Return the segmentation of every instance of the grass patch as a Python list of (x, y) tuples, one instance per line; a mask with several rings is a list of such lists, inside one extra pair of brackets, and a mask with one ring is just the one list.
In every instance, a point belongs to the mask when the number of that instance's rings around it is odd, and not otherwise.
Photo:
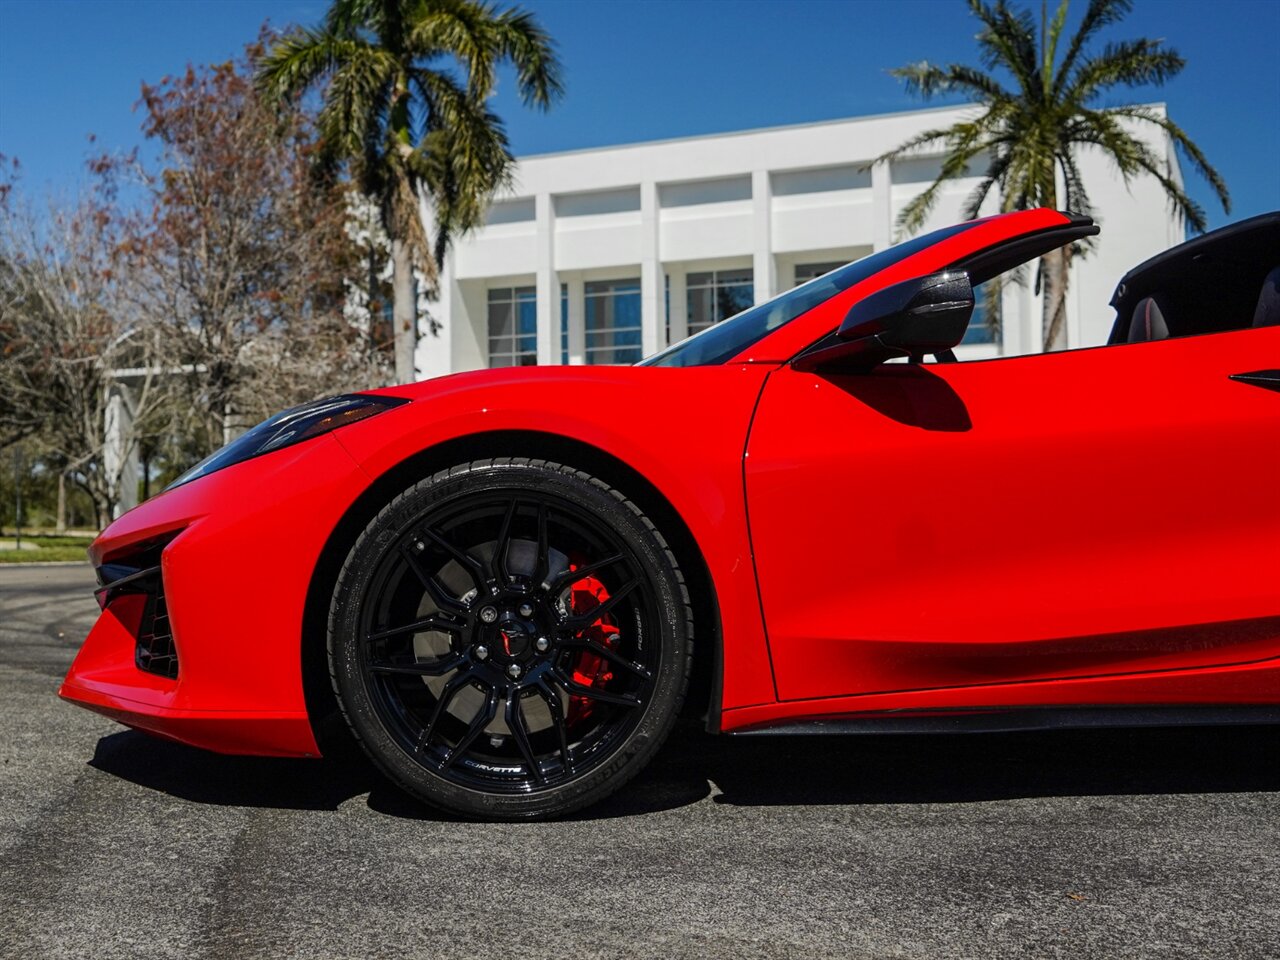
[(23, 544), (36, 544), (36, 549), (15, 549), (11, 547), (14, 541), (11, 532), (0, 536), (0, 564), (11, 563), (78, 561), (87, 562), (86, 550), (92, 541), (90, 537), (43, 535), (23, 535), (22, 540)]

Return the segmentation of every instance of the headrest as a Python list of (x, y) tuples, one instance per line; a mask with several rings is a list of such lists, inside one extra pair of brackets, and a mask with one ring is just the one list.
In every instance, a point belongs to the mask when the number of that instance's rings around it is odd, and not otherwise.
[(1162, 312), (1154, 297), (1146, 297), (1139, 301), (1135, 307), (1131, 317), (1127, 342), (1134, 343), (1165, 339), (1169, 337), (1169, 328)]

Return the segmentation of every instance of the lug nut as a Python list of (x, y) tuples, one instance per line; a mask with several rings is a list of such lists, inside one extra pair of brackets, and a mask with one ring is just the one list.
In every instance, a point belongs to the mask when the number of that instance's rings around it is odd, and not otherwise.
[(417, 541), (413, 543), (413, 548), (416, 553), (422, 553), (425, 549), (425, 543), (421, 541)]
[(508, 674), (513, 678), (518, 678), (521, 673), (521, 667), (517, 664), (513, 663), (508, 668)]
[(491, 606), (486, 606), (480, 610), (480, 618), (486, 623), (492, 623), (496, 621), (498, 615), (496, 609)]
[(480, 645), (476, 647), (474, 652), (477, 659), (482, 660), (486, 659), (488, 655), (487, 647)]
[(526, 602), (520, 605), (519, 610), (519, 614), (523, 617), (531, 617), (534, 611), (532, 605)]
[(539, 637), (535, 642), (535, 647), (538, 652), (546, 652), (550, 645), (549, 640), (545, 637)]

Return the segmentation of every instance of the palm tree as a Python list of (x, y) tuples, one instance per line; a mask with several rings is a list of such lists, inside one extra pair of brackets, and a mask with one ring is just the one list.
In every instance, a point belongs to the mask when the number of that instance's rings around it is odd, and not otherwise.
[[(964, 218), (975, 218), (991, 189), (998, 186), (1002, 211), (1040, 207), (1063, 208), (1088, 216), (1092, 208), (1076, 160), (1080, 147), (1100, 148), (1113, 162), (1125, 181), (1145, 173), (1157, 179), (1179, 217), (1197, 232), (1206, 230), (1205, 212), (1172, 177), (1166, 160), (1136, 135), (1141, 128), (1160, 128), (1211, 186), (1226, 212), (1231, 206), (1225, 183), (1187, 134), (1159, 111), (1147, 106), (1099, 106), (1099, 100), (1111, 87), (1159, 86), (1180, 72), (1186, 61), (1161, 40), (1141, 39), (1109, 43), (1091, 55), (1085, 50), (1103, 29), (1121, 21), (1131, 8), (1130, 0), (1090, 0), (1078, 29), (1058, 57), (1069, 1), (1061, 0), (1051, 20), (1043, 0), (1038, 34), (1031, 12), (1012, 9), (1005, 0), (967, 0), (983, 27), (977, 38), (981, 66), (919, 62), (890, 72), (905, 81), (907, 90), (924, 98), (957, 91), (973, 98), (982, 111), (948, 127), (923, 132), (877, 160), (885, 161), (945, 145), (942, 170), (931, 185), (902, 209), (898, 227), (909, 234), (922, 227), (946, 180), (967, 175), (971, 161), (986, 165), (982, 180), (965, 201)], [(1040, 267), (1044, 297), (1043, 328), (1045, 350), (1065, 347), (1065, 303), (1072, 249), (1068, 247), (1042, 257)], [(995, 73), (1006, 73), (1014, 82), (1008, 88)]]
[[(281, 102), (323, 85), (323, 105), (317, 122), (328, 158), (348, 163), (359, 187), (378, 202), (392, 248), (396, 377), (403, 382), (414, 378), (414, 352), (417, 340), (413, 271), (416, 266), (433, 288), (452, 237), (479, 226), (492, 193), (509, 182), (514, 163), (500, 118), (487, 108), (500, 64), (513, 65), (519, 94), (526, 105), (545, 109), (563, 93), (554, 44), (531, 14), (514, 7), (500, 10), (485, 0), (334, 0), (321, 27), (297, 29), (281, 38), (264, 59), (258, 73), (259, 89), (267, 96)], [(420, 198), (431, 201), (435, 234), (430, 237), (421, 217)]]

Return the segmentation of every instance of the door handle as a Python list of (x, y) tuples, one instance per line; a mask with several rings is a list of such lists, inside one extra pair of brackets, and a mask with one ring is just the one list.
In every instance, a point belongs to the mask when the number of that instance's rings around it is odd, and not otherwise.
[(1272, 369), (1230, 375), (1229, 378), (1236, 381), (1270, 390), (1280, 392), (1280, 370)]

